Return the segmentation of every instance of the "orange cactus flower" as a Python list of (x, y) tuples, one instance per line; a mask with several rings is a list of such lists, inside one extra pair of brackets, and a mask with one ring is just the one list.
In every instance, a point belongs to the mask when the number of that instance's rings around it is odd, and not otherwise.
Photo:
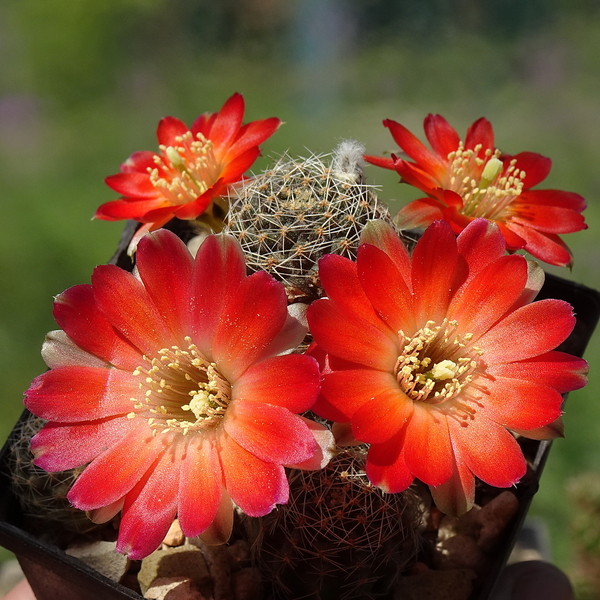
[(233, 522), (233, 503), (250, 516), (261, 516), (288, 499), (288, 484), (283, 465), (311, 469), (326, 465), (334, 438), (328, 429), (298, 415), (313, 406), (319, 387), (319, 365), (310, 356), (288, 353), (304, 338), (306, 327), (288, 311), (284, 286), (263, 271), (246, 277), (244, 258), (237, 241), (232, 236), (212, 235), (203, 243), (194, 261), (184, 244), (170, 231), (162, 230), (142, 238), (137, 254), (137, 276), (112, 265), (97, 266), (90, 285), (73, 286), (56, 298), (54, 315), (62, 330), (50, 333), (42, 351), (50, 370), (36, 378), (26, 393), (25, 406), (49, 422), (31, 441), (36, 464), (50, 472), (87, 465), (67, 495), (73, 506), (89, 512), (93, 521), (102, 522), (122, 511), (117, 550), (139, 560), (158, 548), (176, 514), (186, 537), (201, 535), (212, 543), (227, 541)]
[(130, 254), (145, 233), (158, 229), (174, 217), (184, 220), (196, 219), (201, 215), (211, 225), (219, 224), (212, 214), (215, 202), (226, 193), (230, 185), (239, 181), (260, 154), (259, 145), (272, 135), (282, 122), (277, 118), (258, 120), (242, 125), (245, 105), (242, 95), (234, 94), (225, 103), (218, 113), (200, 115), (189, 129), (182, 121), (173, 117), (165, 117), (159, 122), (157, 133), (160, 152), (142, 151), (133, 153), (121, 167), (121, 172), (106, 178), (107, 185), (120, 194), (122, 198), (100, 205), (94, 218), (110, 220), (134, 219), (144, 224), (138, 231), (130, 247)]
[(551, 159), (526, 151), (513, 156), (503, 154), (494, 147), (494, 135), (491, 123), (482, 117), (470, 126), (463, 143), (453, 127), (442, 116), (429, 114), (424, 121), (425, 134), (431, 146), (431, 151), (401, 124), (389, 119), (383, 121), (398, 145), (413, 161), (404, 160), (395, 156), (389, 159), (370, 156), (364, 157), (370, 163), (397, 171), (403, 180), (423, 191), (428, 197), (415, 200), (400, 210), (396, 219), (401, 228), (424, 227), (439, 219), (447, 220), (458, 234), (475, 218), (484, 218), (497, 223), (505, 239), (508, 251), (524, 249), (537, 258), (552, 265), (567, 266), (572, 262), (571, 252), (558, 235), (588, 228), (581, 213), (586, 207), (585, 200), (579, 194), (551, 189), (531, 189), (546, 178), (551, 168)]
[(442, 511), (456, 516), (469, 510), (474, 500), (474, 477), (500, 488), (514, 485), (526, 472), (526, 462), (512, 431), (537, 440), (560, 436), (562, 393), (582, 387), (586, 384), (587, 363), (582, 359), (554, 350), (572, 331), (575, 321), (570, 304), (552, 299), (531, 302), (543, 284), (543, 272), (537, 264), (519, 255), (505, 256), (505, 244), (497, 225), (484, 219), (476, 219), (456, 238), (448, 223), (439, 220), (427, 228), (411, 256), (392, 229), (382, 222), (372, 221), (364, 230), (356, 262), (331, 254), (320, 260), (319, 272), (327, 297), (316, 301), (308, 309), (308, 322), (317, 347), (310, 351), (322, 361), (323, 381), (320, 395), (312, 410), (322, 417), (337, 422), (336, 429), (343, 434), (346, 422), (354, 439), (369, 444), (366, 469), (369, 480), (387, 492), (400, 492), (409, 486), (415, 477), (429, 485), (435, 502)]

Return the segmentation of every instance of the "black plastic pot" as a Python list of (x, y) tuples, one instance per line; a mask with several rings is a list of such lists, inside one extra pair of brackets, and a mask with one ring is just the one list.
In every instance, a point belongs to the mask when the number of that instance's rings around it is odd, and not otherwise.
[[(14, 553), (29, 581), (38, 600), (141, 600), (141, 596), (132, 590), (110, 580), (64, 552), (58, 547), (42, 541), (27, 530), (27, 524), (22, 514), (17, 501), (10, 491), (7, 458), (8, 443), (0, 454), (0, 544)], [(551, 446), (551, 442), (526, 440), (523, 446), (524, 454), (532, 466), (532, 472), (512, 490), (518, 496), (520, 503), (519, 513), (504, 534), (505, 539), (484, 582), (472, 595), (472, 600), (487, 600), (490, 595), (511, 551), (532, 499), (539, 486), (539, 479)], [(539, 298), (555, 298), (567, 300), (574, 308), (578, 322), (570, 336), (559, 349), (581, 357), (600, 317), (600, 294), (589, 288), (548, 274)], [(122, 251), (111, 262), (123, 262)]]
[[(552, 298), (565, 300), (573, 306), (577, 321), (571, 335), (557, 349), (579, 357), (582, 357), (600, 318), (600, 292), (582, 285), (546, 273), (545, 283), (537, 297), (538, 300)], [(520, 502), (519, 512), (508, 529), (504, 532), (505, 540), (483, 585), (473, 595), (473, 600), (487, 600), (492, 592), (501, 572), (505, 565), (513, 548), (534, 496), (539, 488), (539, 481), (551, 447), (552, 441), (538, 441), (522, 439), (522, 446), (525, 456), (531, 464), (534, 476), (521, 481), (512, 491), (516, 493)]]
[[(38, 600), (121, 600), (130, 599), (143, 600), (140, 595), (125, 587), (108, 579), (79, 560), (68, 555), (57, 546), (44, 542), (28, 531), (21, 509), (10, 489), (7, 456), (10, 444), (6, 442), (0, 454), (0, 544), (15, 554)], [(28, 417), (27, 411), (22, 415), (21, 420)]]

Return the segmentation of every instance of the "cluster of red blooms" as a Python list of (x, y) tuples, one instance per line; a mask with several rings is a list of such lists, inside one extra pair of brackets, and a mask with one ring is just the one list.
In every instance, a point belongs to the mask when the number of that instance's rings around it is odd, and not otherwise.
[[(210, 213), (231, 185), (238, 183), (259, 154), (259, 147), (281, 124), (276, 117), (243, 124), (244, 102), (237, 93), (215, 114), (201, 115), (189, 129), (179, 120), (165, 117), (158, 126), (159, 153), (135, 152), (106, 183), (123, 196), (100, 207), (95, 216), (102, 219), (136, 219), (142, 223), (130, 247), (137, 254), (134, 274), (109, 264), (95, 268), (91, 284), (72, 287), (56, 298), (53, 313), (61, 329), (48, 334), (42, 353), (50, 369), (35, 379), (26, 394), (25, 406), (48, 422), (32, 441), (36, 464), (52, 472), (87, 465), (69, 493), (69, 501), (101, 523), (122, 512), (117, 549), (136, 560), (154, 551), (177, 514), (184, 534), (218, 544), (230, 538), (235, 505), (249, 516), (262, 516), (287, 500), (289, 491), (285, 468), (318, 469), (327, 464), (339, 442), (369, 444), (366, 472), (371, 482), (390, 494), (405, 490), (416, 477), (428, 485), (439, 509), (450, 514), (463, 514), (473, 503), (475, 477), (497, 487), (511, 486), (525, 474), (526, 464), (513, 432), (536, 440), (560, 436), (562, 394), (586, 385), (587, 363), (554, 349), (570, 335), (575, 322), (571, 306), (560, 300), (533, 301), (544, 280), (542, 268), (520, 255), (506, 253), (522, 248), (549, 264), (569, 265), (572, 256), (557, 234), (584, 229), (582, 197), (569, 192), (530, 189), (548, 175), (550, 160), (530, 152), (508, 157), (494, 148), (491, 124), (482, 118), (471, 126), (464, 142), (441, 116), (428, 116), (424, 127), (433, 152), (395, 121), (383, 122), (412, 161), (366, 157), (369, 162), (391, 169), (427, 195), (402, 209), (396, 219), (402, 227), (427, 227), (411, 255), (392, 227), (376, 220), (364, 228), (356, 261), (330, 254), (320, 260), (319, 276), (326, 295), (303, 311), (289, 311), (284, 286), (263, 271), (247, 276), (243, 252), (232, 235), (209, 235), (194, 258), (179, 237), (161, 227), (173, 218), (193, 219)], [(310, 329), (314, 342), (305, 354), (293, 353)], [(301, 415), (309, 410), (335, 425), (331, 429)]]

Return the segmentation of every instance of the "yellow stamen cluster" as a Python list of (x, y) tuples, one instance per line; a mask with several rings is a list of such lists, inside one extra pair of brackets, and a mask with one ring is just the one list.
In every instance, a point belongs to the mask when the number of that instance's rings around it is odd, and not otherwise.
[(208, 189), (218, 178), (220, 174), (220, 167), (214, 155), (212, 141), (207, 139), (200, 133), (196, 134), (196, 140), (189, 130), (184, 135), (175, 137), (176, 146), (159, 145), (162, 155), (154, 155), (155, 168), (148, 167), (151, 182), (156, 188), (160, 188), (166, 200), (173, 205), (181, 205), (194, 200)]
[(485, 158), (480, 158), (479, 154), (482, 148), (481, 144), (476, 145), (474, 149), (465, 149), (461, 141), (457, 150), (448, 154), (450, 173), (447, 184), (449, 189), (460, 195), (463, 200), (463, 213), (473, 218), (480, 217), (491, 219), (500, 218), (506, 207), (520, 195), (523, 189), (523, 183), (526, 173), (522, 170), (516, 168), (516, 159), (511, 160), (506, 169), (499, 158), (501, 153), (497, 150), (486, 149), (484, 154)]
[(141, 397), (131, 399), (134, 403), (134, 411), (128, 414), (128, 418), (145, 417), (153, 431), (153, 435), (177, 430), (185, 435), (191, 430), (197, 430), (216, 426), (224, 415), (231, 397), (231, 388), (229, 383), (219, 372), (215, 363), (208, 361), (193, 343), (190, 338), (186, 336), (187, 349), (173, 346), (159, 350), (156, 357), (143, 357), (147, 364), (137, 367), (133, 373), (141, 378), (139, 388), (144, 393)]
[(457, 322), (444, 319), (440, 326), (430, 320), (410, 338), (401, 331), (398, 333), (404, 346), (402, 353), (397, 359), (395, 373), (401, 389), (413, 400), (436, 404), (456, 398), (473, 379), (473, 375), (478, 366), (477, 358), (482, 352), (478, 348), (469, 346), (474, 335), (468, 333), (460, 335), (456, 334)]

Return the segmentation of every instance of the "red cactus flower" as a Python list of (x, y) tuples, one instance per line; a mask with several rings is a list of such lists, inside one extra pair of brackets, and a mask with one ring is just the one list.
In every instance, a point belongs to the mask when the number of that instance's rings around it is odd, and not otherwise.
[(157, 133), (160, 153), (142, 151), (133, 153), (121, 167), (121, 173), (106, 178), (106, 183), (115, 191), (122, 194), (122, 198), (100, 205), (94, 218), (109, 220), (135, 219), (143, 224), (132, 242), (132, 250), (145, 233), (161, 227), (174, 217), (185, 220), (194, 219), (205, 212), (210, 225), (214, 200), (227, 193), (228, 185), (239, 181), (260, 154), (259, 145), (274, 133), (281, 123), (277, 117), (260, 120), (243, 125), (244, 101), (240, 94), (234, 94), (225, 103), (218, 113), (200, 115), (189, 129), (183, 122), (173, 117), (165, 117), (159, 122)]
[(424, 227), (436, 220), (443, 219), (450, 223), (455, 233), (460, 233), (474, 218), (484, 218), (497, 223), (506, 241), (507, 249), (513, 251), (523, 248), (536, 258), (553, 265), (566, 266), (571, 264), (572, 255), (558, 234), (575, 232), (587, 228), (581, 213), (586, 207), (585, 200), (579, 194), (551, 189), (530, 189), (547, 177), (551, 167), (551, 159), (526, 151), (511, 157), (494, 148), (494, 136), (491, 124), (484, 117), (470, 125), (463, 143), (454, 129), (442, 116), (429, 114), (424, 121), (425, 134), (431, 146), (431, 151), (401, 124), (389, 119), (383, 121), (398, 145), (414, 162), (395, 157), (388, 159), (371, 156), (364, 157), (370, 163), (397, 171), (404, 181), (422, 190), (428, 196), (411, 202), (400, 210), (396, 218), (401, 228)]
[(527, 467), (519, 445), (509, 430), (534, 439), (551, 438), (561, 434), (561, 394), (586, 385), (587, 362), (553, 349), (569, 335), (575, 323), (570, 304), (559, 300), (532, 301), (543, 283), (543, 270), (520, 255), (504, 256), (505, 244), (497, 225), (477, 218), (456, 238), (447, 222), (439, 221), (428, 227), (411, 256), (391, 228), (381, 222), (371, 222), (364, 231), (356, 261), (329, 254), (320, 261), (319, 272), (327, 297), (312, 304), (307, 312), (310, 328), (317, 346), (313, 351), (323, 364), (322, 390), (312, 411), (338, 423), (349, 423), (355, 439), (369, 444), (366, 471), (371, 481), (387, 492), (401, 492), (417, 477), (430, 486), (438, 508), (455, 516), (469, 510), (474, 498), (474, 476), (496, 487), (510, 487), (523, 476)]
[(36, 464), (50, 472), (87, 465), (67, 496), (75, 507), (91, 512), (92, 520), (103, 522), (123, 510), (117, 549), (136, 560), (150, 554), (160, 543), (177, 513), (184, 534), (190, 537), (202, 534), (212, 541), (226, 541), (232, 528), (233, 502), (248, 515), (261, 516), (288, 499), (288, 485), (283, 465), (318, 468), (327, 462), (333, 439), (329, 430), (298, 415), (311, 407), (319, 389), (319, 367), (312, 357), (284, 352), (297, 346), (307, 329), (288, 313), (284, 287), (263, 271), (246, 277), (243, 253), (232, 236), (212, 235), (203, 243), (194, 262), (183, 242), (166, 229), (146, 236), (139, 244), (136, 276), (110, 264), (95, 268), (91, 285), (77, 285), (56, 297), (54, 315), (62, 330), (50, 333), (42, 352), (50, 370), (35, 379), (26, 394), (25, 404), (33, 413), (49, 421), (31, 442)]

